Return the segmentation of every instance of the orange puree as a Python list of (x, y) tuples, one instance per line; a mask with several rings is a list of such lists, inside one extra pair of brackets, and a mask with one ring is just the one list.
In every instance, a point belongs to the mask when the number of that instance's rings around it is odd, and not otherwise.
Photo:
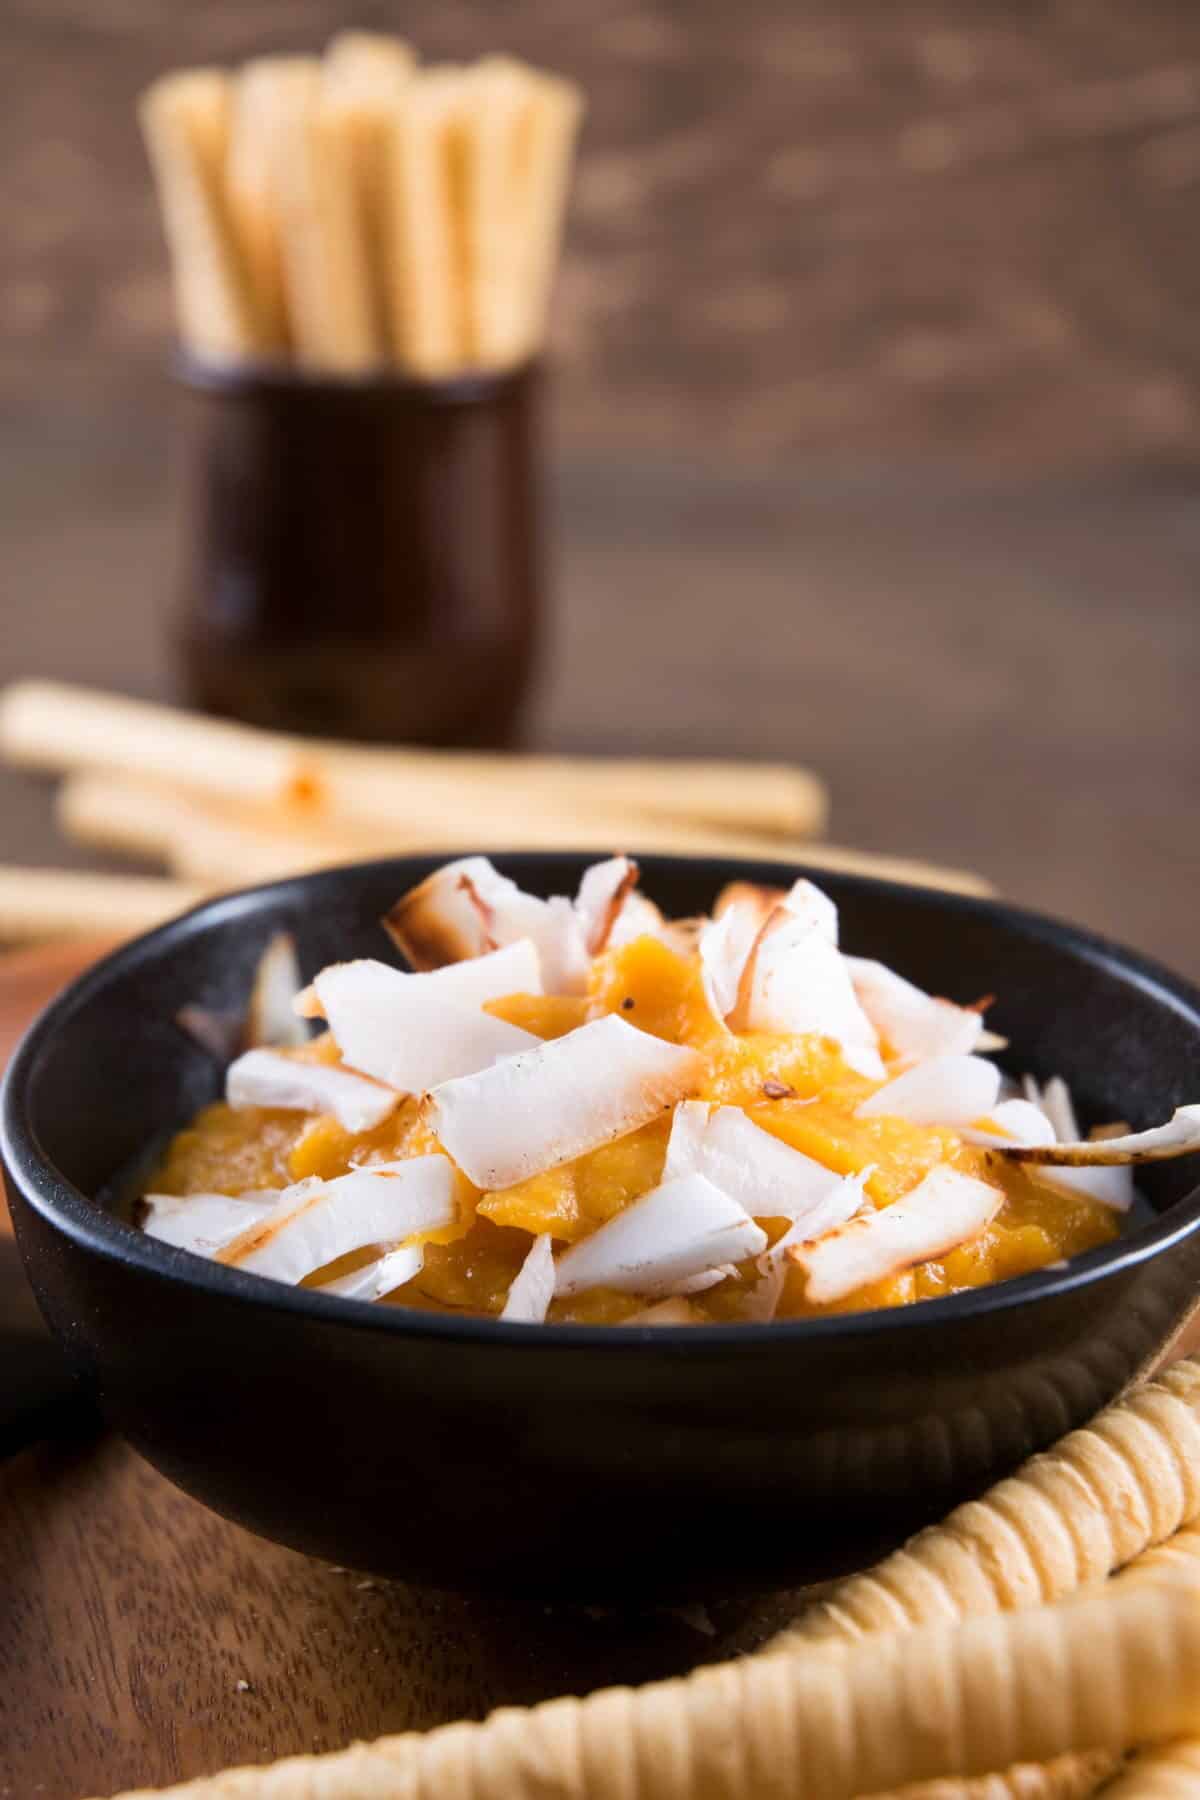
[[(1107, 1241), (1118, 1233), (1114, 1213), (1089, 1197), (1062, 1195), (1034, 1182), (1004, 1159), (964, 1143), (953, 1129), (920, 1127), (896, 1118), (855, 1119), (855, 1108), (877, 1085), (849, 1070), (833, 1042), (815, 1037), (732, 1033), (715, 1022), (702, 996), (698, 958), (679, 954), (654, 938), (644, 937), (596, 959), (587, 997), (516, 995), (490, 1004), (489, 1011), (544, 1038), (557, 1037), (602, 1014), (616, 1012), (640, 1029), (703, 1051), (707, 1071), (695, 1097), (744, 1107), (753, 1122), (829, 1168), (847, 1174), (871, 1166), (865, 1194), (883, 1207), (912, 1190), (935, 1164), (947, 1163), (1003, 1189), (1006, 1200), (990, 1227), (973, 1243), (821, 1308), (805, 1302), (803, 1273), (793, 1266), (787, 1277), (777, 1316), (794, 1317), (903, 1304), (1003, 1280)], [(534, 1234), (549, 1232), (560, 1246), (580, 1240), (660, 1182), (670, 1122), (665, 1118), (502, 1192), (482, 1193), (459, 1175), (460, 1221), (427, 1246), (424, 1269), (388, 1303), (497, 1315)], [(362, 1164), (424, 1154), (438, 1147), (421, 1121), (416, 1101), (407, 1100), (379, 1128), (352, 1135), (331, 1117), (212, 1104), (172, 1140), (150, 1190), (176, 1194), (277, 1188), (307, 1176), (330, 1178)], [(602, 1289), (552, 1303), (550, 1319), (618, 1324), (642, 1309), (644, 1301)], [(758, 1274), (752, 1264), (691, 1301), (700, 1316), (733, 1321)], [(336, 1048), (326, 1034), (294, 1055), (337, 1061)], [(773, 1239), (784, 1230), (783, 1221), (767, 1227)]]

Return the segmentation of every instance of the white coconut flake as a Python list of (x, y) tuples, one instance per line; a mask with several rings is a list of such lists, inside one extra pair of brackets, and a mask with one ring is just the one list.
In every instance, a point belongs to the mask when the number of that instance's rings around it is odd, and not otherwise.
[(632, 890), (626, 897), (619, 910), (608, 939), (608, 949), (618, 949), (642, 936), (655, 937), (686, 955), (695, 947), (692, 937), (685, 942), (690, 921), (678, 921), (667, 924), (660, 909), (645, 896)]
[(307, 1041), (307, 1034), (295, 1009), (295, 1002), (302, 989), (302, 985), (294, 940), (289, 933), (280, 931), (272, 936), (257, 965), (245, 1019), (244, 1042), (247, 1048), (298, 1046)]
[[(531, 940), (526, 938), (517, 940), (501, 949), (483, 953), (473, 959), (421, 974), (393, 971), (415, 986), (411, 989), (415, 994), (469, 1008), (483, 1007), (489, 1003), (518, 993), (539, 995), (544, 991), (538, 954)], [(325, 1014), (315, 984), (311, 984), (297, 996), (296, 1005), (304, 1018), (323, 1018)], [(353, 965), (334, 963), (321, 972), (326, 975), (329, 970)]]
[(847, 956), (846, 961), (857, 998), (880, 1036), (885, 1039), (902, 1063), (909, 1064), (948, 1054), (966, 1055), (978, 1048), (985, 1029), (980, 1013), (930, 995), (878, 961)]
[[(843, 1186), (843, 1178), (751, 1121), (739, 1107), (721, 1106), (711, 1113), (704, 1102), (684, 1102), (676, 1108), (664, 1166), (664, 1180), (698, 1172), (739, 1202), (752, 1217), (799, 1219), (824, 1215), (832, 1196)], [(841, 1221), (833, 1216), (830, 1225)]]
[(271, 1214), (223, 1247), (217, 1259), (229, 1265), (293, 1284), (351, 1252), (380, 1244), (402, 1244), (408, 1239), (455, 1223), (456, 1216), (454, 1169), (446, 1157), (436, 1154), (353, 1171), (330, 1181), (310, 1179), (284, 1191)]
[(258, 1190), (237, 1197), (207, 1192), (178, 1196), (150, 1194), (144, 1197), (142, 1227), (148, 1235), (164, 1243), (203, 1255), (212, 1255), (265, 1218), (277, 1207), (280, 1197), (280, 1190)]
[(542, 1042), (532, 1034), (476, 1008), (448, 1000), (422, 977), (409, 975), (370, 959), (329, 966), (316, 977), (315, 986), (323, 1009), (346, 1064), (404, 1093), (415, 1093), (460, 1075), (469, 1075)]
[(789, 1246), (786, 1257), (807, 1271), (807, 1298), (816, 1304), (839, 1300), (861, 1288), (948, 1252), (978, 1236), (989, 1225), (1004, 1201), (1002, 1191), (943, 1164), (931, 1171), (910, 1194), (882, 1209), (864, 1208), (853, 1219), (815, 1242)]
[(733, 904), (718, 917), (702, 925), (698, 938), (703, 990), (711, 1012), (723, 1024), (737, 1005), (742, 978), (763, 923), (751, 904)]
[(767, 923), (760, 935), (742, 985), (743, 998), (737, 1023), (746, 1029), (830, 1037), (838, 1043), (847, 1062), (870, 1079), (882, 1079), (885, 1073), (874, 1028), (855, 995), (846, 962), (820, 925), (813, 925), (781, 908)]
[(574, 908), (589, 955), (596, 956), (609, 947), (615, 927), (638, 879), (638, 865), (628, 857), (616, 856), (590, 866), (581, 879), (574, 903)]
[(686, 1095), (703, 1076), (703, 1056), (634, 1028), (616, 1015), (609, 1015), (468, 1076), (443, 1082), (430, 1096), (428, 1121), (442, 1144), (475, 1185), (489, 1190), (504, 1189), (638, 1128)]
[(837, 907), (833, 900), (811, 881), (802, 877), (797, 880), (784, 896), (781, 903), (785, 910), (807, 927), (818, 931), (836, 947), (839, 942), (839, 919)]
[(536, 1324), (544, 1323), (555, 1289), (555, 1269), (552, 1235), (545, 1233), (537, 1236), (520, 1269), (510, 1286), (500, 1317), (503, 1321)]
[(985, 1118), (981, 1117), (972, 1125), (958, 1127), (960, 1136), (967, 1142), (987, 1148), (1000, 1148), (1006, 1145), (1047, 1145), (1055, 1142), (1054, 1126), (1040, 1107), (1024, 1099), (1013, 1098), (1000, 1101)]
[(1046, 1082), (1042, 1095), (1042, 1106), (1053, 1126), (1057, 1140), (1062, 1143), (1074, 1142), (1082, 1137), (1077, 1115), (1072, 1096), (1066, 1081), (1061, 1076), (1053, 1076)]
[(424, 1262), (424, 1249), (420, 1245), (397, 1247), (349, 1274), (318, 1284), (317, 1292), (374, 1303), (412, 1280), (421, 1272)]
[(396, 1109), (400, 1096), (395, 1090), (333, 1065), (304, 1061), (269, 1049), (253, 1049), (232, 1062), (226, 1074), (226, 1102), (233, 1108), (265, 1107), (333, 1115), (345, 1131), (357, 1133), (375, 1128)]
[(636, 1294), (664, 1294), (689, 1278), (760, 1253), (766, 1246), (766, 1236), (738, 1203), (700, 1175), (690, 1175), (664, 1184), (637, 1200), (591, 1235), (562, 1253), (557, 1264), (556, 1293), (567, 1296), (598, 1286)]
[(975, 1056), (943, 1056), (929, 1059), (900, 1074), (858, 1106), (857, 1118), (898, 1117), (920, 1125), (957, 1127), (971, 1124), (992, 1114), (999, 1098), (1001, 1076), (995, 1065)]
[(1200, 1104), (1178, 1107), (1169, 1121), (1157, 1127), (1120, 1136), (1032, 1145), (1002, 1146), (1002, 1153), (1021, 1163), (1037, 1180), (1087, 1193), (1118, 1210), (1126, 1210), (1133, 1200), (1131, 1165), (1200, 1153)]

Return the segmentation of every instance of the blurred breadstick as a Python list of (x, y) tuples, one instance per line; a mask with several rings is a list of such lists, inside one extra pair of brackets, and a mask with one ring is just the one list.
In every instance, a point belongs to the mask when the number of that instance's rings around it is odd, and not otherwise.
[(319, 791), (319, 777), (305, 746), (298, 741), (159, 705), (67, 684), (33, 680), (12, 684), (0, 693), (0, 755), (13, 764), (54, 771), (96, 767), (183, 781), (192, 788), (229, 798), (297, 803), (314, 800)]
[(199, 903), (207, 893), (202, 885), (151, 877), (137, 877), (55, 869), (0, 866), (0, 942), (32, 942), (63, 937), (125, 938), (150, 929)]
[(492, 813), (495, 794), (517, 796), (525, 806), (583, 818), (590, 812), (625, 819), (618, 838), (631, 837), (645, 815), (803, 837), (822, 827), (826, 809), (825, 787), (810, 771), (781, 765), (704, 761), (471, 754), (403, 749), (379, 750), (319, 743), (223, 722), (191, 712), (71, 684), (31, 680), (11, 684), (0, 693), (0, 756), (13, 764), (54, 771), (101, 767), (185, 783), (198, 790), (233, 799), (322, 804), (329, 813), (368, 825), (397, 816), (399, 792), (437, 809), (473, 795), (484, 813)]
[(528, 273), (525, 235), (529, 229), (527, 194), (530, 116), (537, 89), (532, 71), (511, 58), (485, 57), (472, 72), (472, 96), (460, 128), (466, 275), (467, 354), (478, 367), (500, 367), (521, 353)]
[(387, 853), (387, 847), (284, 808), (220, 802), (177, 786), (103, 772), (85, 772), (70, 777), (59, 790), (56, 815), (62, 832), (74, 841), (96, 848), (163, 860), (175, 876), (217, 888), (240, 886)]
[(454, 1794), (457, 1800), (558, 1800), (585, 1795), (591, 1800), (842, 1800), (944, 1775), (973, 1775), (1082, 1748), (1118, 1750), (1138, 1741), (1162, 1741), (1188, 1734), (1200, 1717), (1200, 1591), (1145, 1584), (1116, 1595), (1083, 1598), (1013, 1616), (991, 1617), (814, 1656), (750, 1657), (635, 1690), (612, 1689), (523, 1710), (506, 1707), (486, 1720), (359, 1745), (337, 1756), (288, 1760), (269, 1769), (243, 1769), (166, 1793), (229, 1800), (386, 1800), (384, 1796)]
[[(347, 373), (367, 370), (383, 359), (372, 311), (370, 270), (356, 190), (354, 138), (339, 107), (324, 94), (318, 59), (274, 59), (280, 89), (273, 116), (272, 177), (278, 190), (288, 314), (297, 361), (304, 365)], [(270, 64), (266, 58), (260, 66), (265, 81)]]
[(535, 352), (545, 341), (550, 294), (560, 254), (574, 144), (583, 111), (581, 91), (572, 83), (539, 73), (524, 129), (525, 139), (521, 179), (523, 224), (518, 234), (525, 268), (521, 279), (524, 313), (523, 339), (514, 347), (527, 355)]
[(245, 358), (269, 346), (269, 334), (258, 317), (248, 277), (239, 256), (225, 201), (224, 170), (230, 137), (231, 102), (228, 76), (216, 69), (200, 69), (167, 76), (155, 82), (140, 98), (139, 116), (158, 191), (170, 257), (182, 339), (196, 354), (221, 359)]
[(381, 353), (389, 348), (390, 328), (387, 298), (388, 272), (385, 228), (387, 197), (385, 176), (388, 139), (403, 88), (412, 80), (417, 65), (411, 48), (397, 37), (350, 30), (335, 36), (325, 52), (322, 74), (325, 114), (348, 141), (359, 236), (364, 246), (373, 332)]
[(276, 164), (280, 139), (288, 132), (288, 119), (311, 89), (315, 61), (307, 57), (276, 57), (253, 60), (245, 65), (234, 81), (232, 134), (226, 171), (229, 211), (243, 261), (250, 278), (260, 319), (272, 347), (284, 348), (290, 343), (280, 195)]
[(386, 298), (393, 352), (402, 367), (417, 376), (445, 376), (466, 366), (463, 276), (464, 249), (460, 205), (457, 134), (470, 84), (464, 71), (448, 66), (423, 70), (405, 87), (389, 127), (386, 147), (384, 240), (387, 275)]

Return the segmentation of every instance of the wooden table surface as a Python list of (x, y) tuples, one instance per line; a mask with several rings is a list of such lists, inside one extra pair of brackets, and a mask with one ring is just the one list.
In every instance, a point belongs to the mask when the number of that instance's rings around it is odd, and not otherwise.
[[(560, 746), (801, 757), (830, 776), (838, 838), (962, 863), (985, 871), (1009, 896), (1081, 919), (1200, 975), (1194, 920), (1200, 491), (1182, 476), (1051, 487), (971, 487), (941, 475), (722, 475), (707, 467), (572, 462), (557, 480), (559, 627), (535, 725), (538, 740)], [(71, 1800), (403, 1728), (605, 1680), (636, 1679), (751, 1643), (789, 1610), (785, 1595), (750, 1613), (719, 1614), (714, 1638), (677, 1616), (622, 1621), (513, 1609), (364, 1580), (267, 1545), (187, 1501), (116, 1442), (85, 1423), (0, 1465), (0, 1796)], [(95, 457), (62, 443), (31, 443), (8, 486), (6, 629), (0, 637), (0, 678), (34, 672), (82, 677), (156, 694), (167, 686), (161, 646), (171, 538), (155, 430)], [(44, 787), (0, 776), (0, 857), (62, 860)], [(21, 1304), (0, 1241), (0, 1316)]]

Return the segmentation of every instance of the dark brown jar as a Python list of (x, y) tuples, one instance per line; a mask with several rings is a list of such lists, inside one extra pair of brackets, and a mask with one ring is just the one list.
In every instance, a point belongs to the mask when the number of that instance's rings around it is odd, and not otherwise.
[(499, 747), (515, 740), (533, 669), (541, 615), (540, 525), (537, 474), (537, 366), (425, 385), (395, 378), (327, 379), (281, 370), (215, 368), (185, 358), (178, 366), (186, 407), (184, 547), (174, 644), (189, 702), (217, 714), (270, 728), (358, 740)]

